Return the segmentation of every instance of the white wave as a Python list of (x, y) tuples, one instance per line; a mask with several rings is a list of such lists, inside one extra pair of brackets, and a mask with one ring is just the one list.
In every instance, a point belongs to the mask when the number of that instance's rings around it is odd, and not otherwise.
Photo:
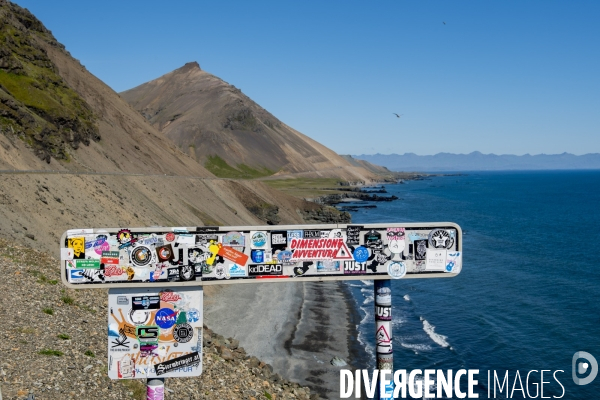
[(353, 287), (361, 287), (362, 289), (363, 285), (355, 284), (350, 284), (352, 283), (348, 284), (348, 286)]
[(365, 296), (365, 298), (363, 302), (363, 305), (369, 304), (373, 302), (374, 300), (374, 296)]
[(392, 327), (401, 325), (407, 320), (400, 317), (393, 316), (392, 319)]
[(432, 346), (425, 344), (416, 344), (404, 343), (400, 343), (401, 346), (414, 351), (417, 353), (417, 351), (428, 351), (432, 350)]
[(371, 289), (362, 288), (361, 291), (361, 293), (367, 293), (372, 294), (375, 292)]
[(372, 280), (371, 281), (367, 280), (361, 280), (362, 283), (367, 286), (373, 286), (373, 284), (374, 284)]
[(450, 347), (450, 349), (452, 349), (449, 344), (446, 340), (447, 338), (448, 337), (435, 332), (435, 327), (426, 320), (424, 318), (420, 317), (420, 319), (423, 323), (423, 329), (433, 341), (442, 347)]
[(358, 329), (359, 327), (357, 326), (358, 333), (358, 337), (357, 338), (360, 344), (364, 346), (366, 352), (369, 356), (369, 364), (371, 365), (375, 365), (376, 358), (375, 355), (376, 351), (375, 347), (369, 337), (365, 338), (365, 336), (369, 336), (363, 333), (362, 330)]
[(408, 294), (407, 294), (403, 296), (404, 300), (408, 301), (412, 300), (411, 299)]
[(370, 310), (371, 308), (368, 309), (364, 307), (360, 307), (360, 308), (365, 314), (363, 318), (360, 323), (360, 325), (362, 325), (373, 318), (373, 314), (367, 310)]

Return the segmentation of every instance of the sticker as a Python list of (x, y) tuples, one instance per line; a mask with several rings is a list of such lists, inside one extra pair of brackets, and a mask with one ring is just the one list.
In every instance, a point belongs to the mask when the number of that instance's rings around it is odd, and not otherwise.
[(243, 233), (232, 231), (233, 232), (229, 232), (223, 236), (222, 243), (224, 246), (237, 247), (244, 247), (245, 245), (245, 237)]
[(316, 262), (316, 269), (318, 273), (327, 272), (336, 272), (340, 271), (340, 261), (328, 260), (320, 260)]
[(109, 265), (104, 267), (104, 276), (107, 278), (125, 278), (126, 272), (123, 268), (117, 265)]
[(400, 254), (404, 251), (405, 247), (405, 228), (387, 228), (387, 235), (388, 247), (389, 251), (393, 254)]
[(248, 269), (249, 276), (274, 275), (282, 275), (283, 271), (283, 267), (282, 264), (262, 264), (260, 265), (249, 265)]
[(217, 279), (222, 279), (226, 278), (226, 274), (225, 269), (222, 265), (218, 265), (215, 269), (215, 275)]
[(127, 337), (123, 328), (119, 330), (119, 334), (118, 336), (114, 338), (112, 342), (110, 342), (110, 351), (127, 351), (131, 350), (129, 346), (130, 342)]
[(160, 363), (153, 366), (157, 376), (159, 376), (170, 372), (176, 369), (197, 366), (201, 363), (202, 356), (199, 352), (195, 352)]
[(151, 326), (140, 326), (136, 327), (136, 335), (141, 346), (146, 345), (157, 345), (158, 343), (159, 334), (160, 330), (158, 326), (154, 326), (150, 325)]
[(85, 249), (88, 250), (93, 250), (96, 254), (97, 255), (101, 255), (103, 251), (108, 251), (110, 250), (110, 246), (107, 240), (107, 236), (105, 235), (98, 235), (95, 240), (91, 241), (86, 241), (85, 245)]
[(391, 306), (384, 306), (376, 305), (376, 318), (379, 320), (391, 321), (392, 320), (391, 313)]
[(346, 243), (349, 245), (358, 245), (360, 242), (360, 231), (362, 230), (363, 226), (347, 226), (346, 229), (346, 234), (347, 238)]
[(293, 270), (295, 276), (301, 276), (305, 274), (308, 271), (309, 267), (308, 263), (302, 263), (304, 264), (300, 267), (294, 267)]
[(251, 258), (252, 262), (257, 263), (263, 263), (264, 261), (264, 256), (265, 252), (266, 251), (258, 249), (260, 250), (251, 250)]
[(191, 246), (195, 245), (195, 239), (194, 235), (184, 235), (180, 234), (177, 238), (177, 243), (180, 244), (187, 245), (191, 245)]
[(262, 249), (266, 247), (268, 238), (267, 233), (263, 231), (252, 231), (250, 232), (251, 244), (251, 248), (254, 249)]
[(414, 248), (414, 259), (417, 260), (426, 260), (426, 256), (428, 245), (428, 240), (424, 239), (414, 240), (413, 250)]
[(435, 229), (430, 232), (428, 239), (430, 247), (438, 249), (451, 249), (454, 244), (454, 239), (448, 231), (444, 229)]
[(462, 265), (462, 261), (461, 252), (449, 252), (447, 253), (446, 264), (446, 269), (445, 267), (446, 272), (458, 273), (461, 271)]
[(369, 253), (368, 249), (362, 246), (360, 246), (355, 249), (353, 254), (354, 260), (355, 260), (360, 263), (366, 262), (368, 260), (369, 254)]
[(67, 241), (67, 247), (72, 249), (73, 253), (73, 255), (72, 259), (85, 259), (85, 238), (83, 237), (72, 237), (74, 238), (69, 238)]
[(74, 253), (73, 252), (73, 248), (61, 248), (61, 261), (64, 260), (73, 260)]
[(235, 263), (245, 266), (248, 260), (248, 255), (241, 252), (231, 247), (223, 246), (219, 248), (218, 254), (224, 258)]
[(236, 264), (231, 264), (228, 269), (228, 275), (231, 277), (244, 277), (246, 276), (246, 272), (244, 268)]
[(120, 252), (118, 251), (103, 251), (101, 255), (101, 257), (100, 262), (106, 266), (107, 265), (119, 265), (120, 259)]
[(425, 271), (445, 271), (447, 251), (444, 249), (428, 249), (426, 255), (426, 260)]
[(173, 338), (179, 343), (185, 343), (189, 342), (192, 338), (194, 333), (192, 326), (187, 323), (177, 324), (173, 331)]
[(83, 270), (72, 269), (71, 271), (70, 269), (69, 280), (71, 282), (80, 282), (86, 279), (84, 278), (83, 274)]
[(341, 260), (351, 260), (353, 259), (352, 255), (344, 242), (343, 238), (336, 238), (332, 239), (291, 239), (290, 247), (293, 251), (293, 253), (291, 261), (332, 259)]
[(136, 310), (160, 309), (160, 296), (156, 295), (149, 295), (145, 296), (132, 296), (132, 310)]
[(135, 378), (135, 360), (131, 358), (130, 354), (126, 354), (121, 360), (117, 361), (117, 370), (118, 378), (128, 379), (129, 378)]
[(156, 313), (155, 318), (155, 322), (160, 328), (164, 329), (168, 329), (175, 325), (177, 313), (173, 310), (169, 308), (160, 308)]
[(167, 244), (167, 245), (156, 247), (156, 251), (157, 257), (159, 262), (165, 262), (170, 261), (174, 259), (174, 255), (173, 251), (172, 246), (171, 244)]
[(129, 305), (129, 300), (127, 296), (117, 296), (117, 304), (120, 305)]
[(365, 274), (367, 273), (366, 268), (366, 263), (362, 262), (361, 263), (353, 261), (343, 261), (344, 265), (344, 274)]
[(136, 242), (138, 240), (133, 237), (133, 235), (129, 229), (122, 229), (118, 231), (117, 236), (117, 240), (120, 244), (119, 249), (121, 249), (130, 246)]
[(181, 280), (185, 281), (189, 281), (194, 279), (195, 277), (195, 270), (193, 266), (188, 264), (189, 265), (181, 265), (179, 268), (179, 276)]
[(301, 230), (290, 230), (292, 231), (287, 231), (287, 238), (288, 242), (292, 240), (293, 239), (299, 239), (303, 238), (303, 231)]
[(200, 319), (200, 311), (194, 308), (192, 308), (187, 311), (187, 321), (191, 323), (195, 323), (199, 321)]
[(303, 233), (303, 238), (312, 239), (321, 238), (322, 236), (322, 231), (318, 230), (304, 230)]
[(165, 240), (168, 242), (173, 242), (175, 239), (175, 234), (172, 232), (168, 232), (165, 236)]
[(151, 248), (143, 245), (139, 245), (134, 248), (131, 252), (131, 260), (134, 265), (138, 267), (144, 267), (149, 265), (155, 257), (153, 252)]
[(388, 275), (395, 279), (399, 279), (405, 276), (406, 274), (406, 266), (404, 262), (393, 262), (388, 265)]
[(380, 233), (372, 229), (364, 235), (364, 243), (367, 247), (371, 248), (378, 247), (382, 245), (381, 237)]
[(287, 246), (287, 232), (285, 231), (272, 231), (270, 236), (271, 238), (271, 248), (274, 250), (278, 249), (282, 250), (286, 248)]
[(98, 259), (85, 259), (83, 260), (75, 260), (75, 262), (76, 268), (81, 269), (99, 269), (100, 267), (100, 260)]
[(166, 302), (175, 303), (182, 299), (181, 295), (175, 292), (168, 290), (164, 290), (166, 291), (162, 291), (159, 293), (160, 299), (162, 302)]

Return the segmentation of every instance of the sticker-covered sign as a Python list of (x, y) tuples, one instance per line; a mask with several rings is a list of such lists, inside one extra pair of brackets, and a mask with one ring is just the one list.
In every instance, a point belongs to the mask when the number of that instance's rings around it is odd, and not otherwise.
[[(198, 286), (208, 284), (229, 284), (254, 280), (269, 281), (306, 281), (440, 277), (454, 277), (462, 271), (462, 231), (455, 223), (439, 223), (384, 223), (355, 225), (333, 224), (280, 226), (271, 226), (136, 228), (92, 229), (76, 229), (65, 232), (61, 239), (62, 281), (71, 288), (91, 288), (98, 285), (109, 287), (143, 287)], [(132, 306), (142, 309), (160, 310), (160, 304), (149, 304), (145, 309), (136, 301)], [(166, 314), (161, 324), (171, 324)]]
[(157, 288), (121, 288), (109, 290), (108, 319), (108, 374), (111, 379), (144, 379), (156, 377), (198, 377), (202, 371), (203, 291), (201, 287), (170, 287), (161, 289)]

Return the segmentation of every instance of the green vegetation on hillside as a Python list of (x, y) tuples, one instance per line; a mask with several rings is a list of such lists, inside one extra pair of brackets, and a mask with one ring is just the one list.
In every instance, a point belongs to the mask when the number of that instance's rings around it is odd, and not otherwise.
[(348, 187), (348, 183), (336, 178), (294, 178), (292, 179), (266, 179), (262, 182), (274, 188), (293, 196), (305, 198), (311, 198), (335, 194), (347, 193)]
[(70, 88), (58, 74), (58, 70), (38, 41), (45, 41), (56, 47), (60, 47), (49, 31), (29, 12), (11, 3), (0, 5), (0, 17), (2, 21), (0, 25), (0, 131), (6, 135), (15, 135), (31, 146), (39, 157), (49, 162), (52, 156), (57, 159), (68, 160), (67, 144), (76, 150), (81, 142), (88, 146), (91, 140), (100, 140), (96, 121), (97, 117), (89, 106), (74, 90)]
[(208, 160), (205, 162), (204, 167), (216, 176), (221, 178), (240, 179), (253, 179), (273, 175), (275, 172), (265, 167), (255, 169), (244, 164), (239, 164), (235, 167), (229, 165), (227, 162), (217, 155), (208, 156)]

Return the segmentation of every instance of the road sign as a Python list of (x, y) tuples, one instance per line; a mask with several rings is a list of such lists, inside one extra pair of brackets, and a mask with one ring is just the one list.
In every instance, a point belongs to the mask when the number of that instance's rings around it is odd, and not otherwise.
[(62, 279), (66, 286), (73, 288), (116, 287), (159, 287), (259, 282), (347, 280), (452, 277), (460, 273), (462, 266), (462, 230), (456, 223), (442, 222), (438, 223), (391, 223), (379, 224), (210, 227), (173, 227), (92, 229), (74, 229), (63, 233), (61, 240)]

